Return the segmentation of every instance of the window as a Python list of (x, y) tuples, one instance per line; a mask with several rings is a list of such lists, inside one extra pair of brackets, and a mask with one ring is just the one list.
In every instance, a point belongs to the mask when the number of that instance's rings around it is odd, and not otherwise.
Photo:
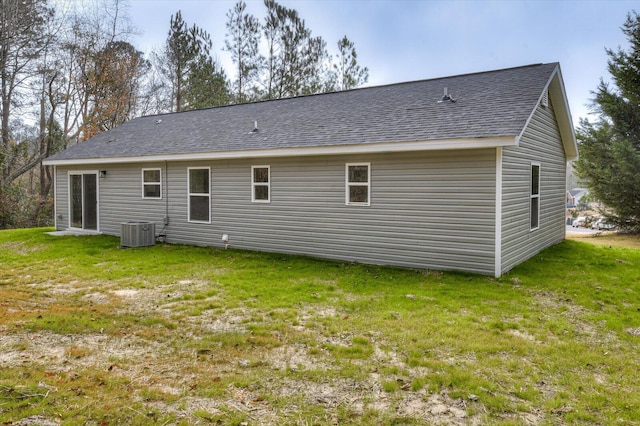
[(540, 202), (540, 163), (531, 163), (531, 175), (530, 198), (530, 229), (534, 230), (539, 228)]
[(197, 222), (210, 223), (210, 172), (209, 168), (188, 168), (188, 220), (191, 222)]
[(355, 205), (370, 206), (370, 163), (346, 163), (346, 205)]
[(270, 203), (270, 166), (252, 166), (252, 202)]
[(162, 198), (161, 183), (161, 169), (157, 168), (158, 169), (142, 169), (142, 198)]

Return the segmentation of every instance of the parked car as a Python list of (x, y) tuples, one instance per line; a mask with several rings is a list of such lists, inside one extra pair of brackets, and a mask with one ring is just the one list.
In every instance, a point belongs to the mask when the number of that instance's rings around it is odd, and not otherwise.
[(581, 227), (585, 226), (586, 222), (586, 217), (584, 216), (578, 216), (572, 223), (572, 227)]
[(608, 219), (604, 218), (601, 218), (591, 223), (591, 227), (592, 229), (603, 230), (611, 230), (615, 228), (615, 224), (611, 223)]

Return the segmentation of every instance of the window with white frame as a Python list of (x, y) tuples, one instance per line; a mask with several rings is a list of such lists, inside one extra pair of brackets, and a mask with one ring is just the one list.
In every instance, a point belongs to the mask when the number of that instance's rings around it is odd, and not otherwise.
[(270, 166), (252, 166), (252, 202), (270, 203)]
[(188, 220), (191, 222), (197, 222), (210, 223), (210, 213), (211, 209), (210, 202), (210, 168), (194, 168), (188, 168)]
[(539, 228), (540, 204), (540, 163), (531, 163), (531, 171), (530, 178), (531, 176), (530, 195), (530, 229), (534, 230)]
[(161, 179), (161, 168), (155, 168), (151, 169), (142, 169), (142, 198), (151, 198), (158, 199), (162, 198)]
[(353, 205), (370, 206), (370, 172), (371, 170), (370, 163), (346, 163), (346, 205)]

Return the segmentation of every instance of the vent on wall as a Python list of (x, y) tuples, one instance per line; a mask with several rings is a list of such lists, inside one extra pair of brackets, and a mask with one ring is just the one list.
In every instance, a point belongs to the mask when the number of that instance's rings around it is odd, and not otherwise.
[(155, 223), (151, 222), (133, 221), (121, 223), (121, 247), (138, 247), (151, 246), (155, 244)]
[(542, 107), (548, 107), (549, 103), (549, 95), (548, 90), (545, 90), (540, 103)]

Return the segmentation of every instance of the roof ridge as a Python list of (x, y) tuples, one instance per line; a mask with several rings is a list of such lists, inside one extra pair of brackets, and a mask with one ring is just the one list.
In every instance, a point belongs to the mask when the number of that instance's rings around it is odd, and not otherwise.
[(390, 83), (373, 86), (364, 86), (351, 89), (335, 91), (300, 95), (282, 98), (260, 100), (249, 102), (216, 106), (163, 113), (144, 115), (133, 119), (157, 117), (185, 113), (233, 107), (237, 107), (243, 105), (254, 105), (277, 101), (300, 99), (320, 96), (342, 94), (358, 91), (370, 90), (420, 83), (455, 78), (477, 75), (496, 73), (526, 68), (536, 67), (546, 65), (552, 65), (557, 66), (559, 62), (541, 63), (543, 62), (498, 69), (464, 73), (430, 78)]

